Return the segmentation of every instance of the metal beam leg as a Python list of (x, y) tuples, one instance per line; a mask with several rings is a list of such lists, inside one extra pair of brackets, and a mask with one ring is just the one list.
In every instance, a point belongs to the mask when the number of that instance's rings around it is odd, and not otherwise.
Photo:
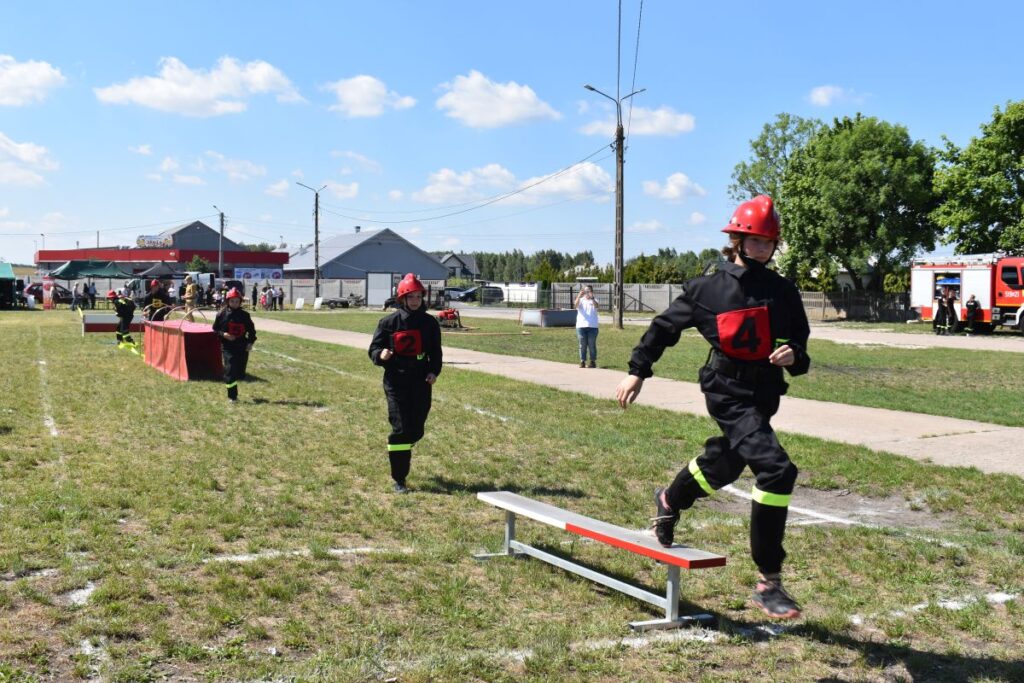
[(521, 555), (521, 553), (515, 551), (512, 546), (515, 540), (515, 536), (516, 516), (514, 512), (505, 510), (505, 529), (503, 547), (502, 552), (492, 553), (482, 553), (473, 555), (474, 559), (483, 560), (493, 557)]
[(660, 619), (636, 622), (631, 622), (630, 626), (633, 630), (644, 631), (657, 629), (661, 630), (675, 628), (696, 623), (710, 625), (714, 620), (713, 616), (705, 613), (683, 616), (679, 616), (680, 574), (680, 567), (673, 565), (667, 565), (667, 580), (666, 595), (664, 603), (665, 611), (665, 617)]

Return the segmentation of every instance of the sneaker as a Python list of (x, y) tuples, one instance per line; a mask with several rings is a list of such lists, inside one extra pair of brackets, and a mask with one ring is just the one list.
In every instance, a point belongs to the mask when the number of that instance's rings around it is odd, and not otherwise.
[(658, 488), (655, 492), (656, 516), (651, 519), (653, 528), (658, 541), (663, 547), (672, 547), (674, 538), (674, 528), (679, 518), (678, 510), (674, 512), (665, 506), (662, 501), (662, 495), (665, 490), (664, 488)]
[(586, 367), (586, 363), (583, 361), (581, 361), (579, 365), (580, 368), (584, 368)]
[(780, 619), (793, 619), (801, 616), (801, 606), (778, 584), (759, 581), (752, 595), (752, 602), (770, 617)]
[(404, 494), (409, 493), (409, 489), (407, 487), (404, 482), (395, 482), (393, 485), (393, 489), (395, 493), (400, 494)]
[(594, 361), (590, 361), (588, 365), (588, 368), (596, 368), (596, 362)]

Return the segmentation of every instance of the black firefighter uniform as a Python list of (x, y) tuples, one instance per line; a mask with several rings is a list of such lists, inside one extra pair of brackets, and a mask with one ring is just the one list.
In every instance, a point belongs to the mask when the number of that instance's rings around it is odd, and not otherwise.
[(787, 343), (794, 351), (795, 363), (787, 369), (792, 376), (807, 373), (811, 361), (806, 351), (809, 327), (798, 290), (780, 275), (754, 262), (747, 269), (728, 261), (713, 275), (695, 278), (684, 285), (684, 291), (665, 311), (656, 317), (632, 353), (629, 374), (645, 378), (653, 375), (651, 368), (667, 347), (677, 344), (684, 329), (695, 327), (712, 346), (707, 363), (698, 373), (708, 409), (724, 435), (707, 439), (703, 453), (691, 461), (678, 475), (666, 491), (666, 500), (674, 510), (689, 509), (695, 500), (735, 481), (748, 465), (757, 479), (752, 491), (751, 532), (751, 554), (756, 565), (765, 575), (780, 571), (785, 554), (782, 544), (789, 503), (798, 472), (779, 442), (769, 422), (787, 388), (782, 369), (766, 360), (775, 348)]
[[(392, 430), (388, 437), (388, 449), (392, 478), (403, 486), (410, 470), (412, 446), (423, 436), (426, 420), (431, 408), (432, 386), (425, 381), (428, 374), (440, 375), (442, 366), (441, 332), (437, 320), (422, 308), (415, 311), (400, 309), (380, 320), (368, 351), (371, 361), (384, 368), (383, 386), (388, 406), (389, 420)], [(380, 361), (380, 352), (387, 347), (395, 354), (387, 361)]]
[(119, 348), (135, 349), (135, 343), (130, 332), (130, 327), (136, 309), (136, 305), (132, 299), (126, 296), (119, 296), (113, 300), (113, 304), (118, 321), (118, 327), (116, 333), (116, 339)]
[[(257, 341), (256, 331), (250, 314), (240, 307), (236, 310), (225, 306), (214, 319), (213, 328), (221, 340), (225, 382), (228, 398), (234, 401), (238, 396), (238, 382), (245, 377), (249, 354), (248, 347)], [(235, 339), (229, 340), (225, 338), (225, 333), (232, 335)]]

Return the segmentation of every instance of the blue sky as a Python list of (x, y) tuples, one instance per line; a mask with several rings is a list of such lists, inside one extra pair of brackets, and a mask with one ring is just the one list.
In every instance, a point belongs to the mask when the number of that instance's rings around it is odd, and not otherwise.
[[(214, 204), (225, 210), (230, 239), (298, 245), (312, 241), (312, 193), (295, 183), (327, 188), (322, 192), (321, 236), (388, 226), (427, 250), (591, 250), (602, 264), (614, 258), (613, 105), (583, 84), (616, 94), (617, 1), (517, 2), (196, 2), (7, 2), (0, 28), (0, 258), (30, 263), (34, 249), (96, 246), (120, 245), (198, 217), (216, 226)], [(1013, 2), (873, 2), (703, 3), (648, 0), (642, 5), (635, 87), (647, 89), (623, 107), (629, 128), (625, 176), (626, 258), (662, 247), (697, 250), (718, 245), (733, 203), (726, 194), (733, 166), (749, 156), (749, 141), (780, 111), (824, 119), (860, 112), (907, 126), (913, 138), (938, 146), (943, 135), (965, 145), (996, 107), (1024, 96), (1019, 33), (1024, 11)], [(631, 92), (636, 51), (639, 0), (623, 0), (620, 94)], [(477, 208), (484, 201), (535, 183), (586, 158), (586, 162), (499, 202)]]

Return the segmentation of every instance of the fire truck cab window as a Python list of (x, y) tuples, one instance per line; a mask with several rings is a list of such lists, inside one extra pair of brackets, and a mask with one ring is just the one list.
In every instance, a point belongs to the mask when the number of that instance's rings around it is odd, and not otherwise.
[(1001, 269), (1001, 280), (1008, 285), (1015, 288), (1020, 288), (1021, 282), (1019, 275), (1019, 272), (1016, 266), (1008, 265), (1004, 265)]

